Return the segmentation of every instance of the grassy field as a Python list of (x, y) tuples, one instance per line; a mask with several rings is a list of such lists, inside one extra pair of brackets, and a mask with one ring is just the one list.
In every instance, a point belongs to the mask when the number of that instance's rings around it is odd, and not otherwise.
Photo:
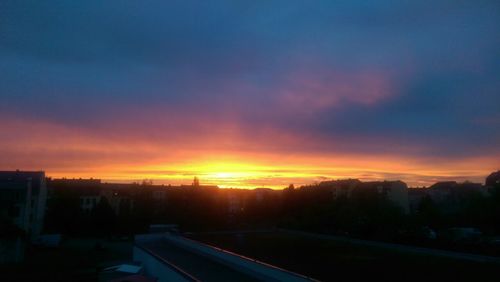
[(500, 281), (500, 264), (479, 263), (422, 255), (404, 253), (396, 251), (358, 245), (326, 239), (316, 239), (280, 232), (270, 233), (212, 234), (196, 234), (190, 235), (191, 238), (247, 256), (289, 270), (323, 281), (427, 281)]
[[(0, 267), (0, 281), (4, 282), (13, 281), (98, 281), (97, 268), (102, 265), (111, 264), (114, 262), (127, 261), (132, 259), (132, 242), (114, 242), (98, 239), (92, 239), (87, 238), (83, 239), (66, 239), (59, 248), (51, 249), (45, 249), (35, 248), (27, 251), (24, 263)], [(99, 250), (95, 248), (96, 242), (100, 242), (103, 248)]]

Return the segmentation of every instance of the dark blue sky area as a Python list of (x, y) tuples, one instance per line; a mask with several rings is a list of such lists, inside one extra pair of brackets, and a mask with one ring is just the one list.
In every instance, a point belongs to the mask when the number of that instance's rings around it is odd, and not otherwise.
[(286, 135), (307, 137), (307, 143), (288, 142), (282, 146), (288, 150), (330, 154), (336, 152), (370, 154), (390, 153), (398, 155), (448, 159), (473, 157), (500, 158), (500, 1), (150, 1), (6, 1), (0, 2), (0, 113), (5, 127), (9, 120), (38, 121), (103, 136), (127, 133), (169, 142), (173, 131), (179, 136), (210, 135), (210, 127), (239, 128), (238, 137), (252, 135), (262, 150), (270, 150), (268, 132), (280, 132)]

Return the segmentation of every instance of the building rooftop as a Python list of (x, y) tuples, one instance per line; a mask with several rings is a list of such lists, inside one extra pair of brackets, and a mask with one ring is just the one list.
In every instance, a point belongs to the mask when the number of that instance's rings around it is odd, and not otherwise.
[(143, 247), (154, 253), (194, 277), (200, 281), (260, 281), (240, 271), (235, 270), (230, 267), (206, 257), (181, 247), (177, 246), (173, 243), (166, 240), (142, 243)]
[[(315, 281), (315, 280), (287, 270), (249, 258), (212, 246), (175, 234), (163, 233), (139, 235), (136, 238), (135, 247), (141, 249), (170, 268), (181, 274), (188, 281), (295, 281), (299, 282), (306, 281)], [(148, 275), (157, 276), (155, 273), (147, 273)], [(148, 258), (147, 261), (152, 262)], [(144, 268), (148, 269), (148, 265)]]

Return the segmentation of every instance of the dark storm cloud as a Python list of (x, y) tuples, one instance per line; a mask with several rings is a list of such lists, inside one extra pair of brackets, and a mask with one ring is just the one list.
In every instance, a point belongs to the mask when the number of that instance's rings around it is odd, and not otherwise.
[[(310, 135), (318, 139), (337, 140), (335, 147), (342, 150), (361, 152), (400, 150), (401, 154), (414, 154), (412, 147), (419, 147), (416, 153), (433, 155), (498, 154), (496, 146), (500, 140), (498, 129), (500, 90), (500, 6), (497, 1), (165, 1), (3, 1), (0, 6), (0, 111), (10, 115), (44, 119), (77, 127), (91, 127), (110, 119), (121, 119), (125, 125), (138, 118), (129, 114), (130, 109), (141, 108), (147, 124), (139, 129), (146, 132), (163, 128), (158, 116), (175, 118), (179, 108), (208, 122), (210, 115), (235, 120), (244, 128), (276, 127), (294, 134)], [(330, 148), (318, 145), (322, 151)]]

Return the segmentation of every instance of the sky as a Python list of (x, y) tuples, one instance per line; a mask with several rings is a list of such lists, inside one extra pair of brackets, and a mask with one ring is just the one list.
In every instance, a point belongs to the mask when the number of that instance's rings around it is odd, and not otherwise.
[(329, 179), (358, 178), (365, 180), (404, 180), (411, 186), (422, 186), (445, 180), (484, 182), (486, 176), (500, 167), (500, 1), (382, 1), (132, 1), (16, 1), (0, 1), (0, 169), (44, 170), (51, 177), (93, 177), (116, 183), (152, 179), (154, 183), (189, 184), (196, 174), (204, 184), (217, 184), (223, 187), (280, 187), (313, 183)]

